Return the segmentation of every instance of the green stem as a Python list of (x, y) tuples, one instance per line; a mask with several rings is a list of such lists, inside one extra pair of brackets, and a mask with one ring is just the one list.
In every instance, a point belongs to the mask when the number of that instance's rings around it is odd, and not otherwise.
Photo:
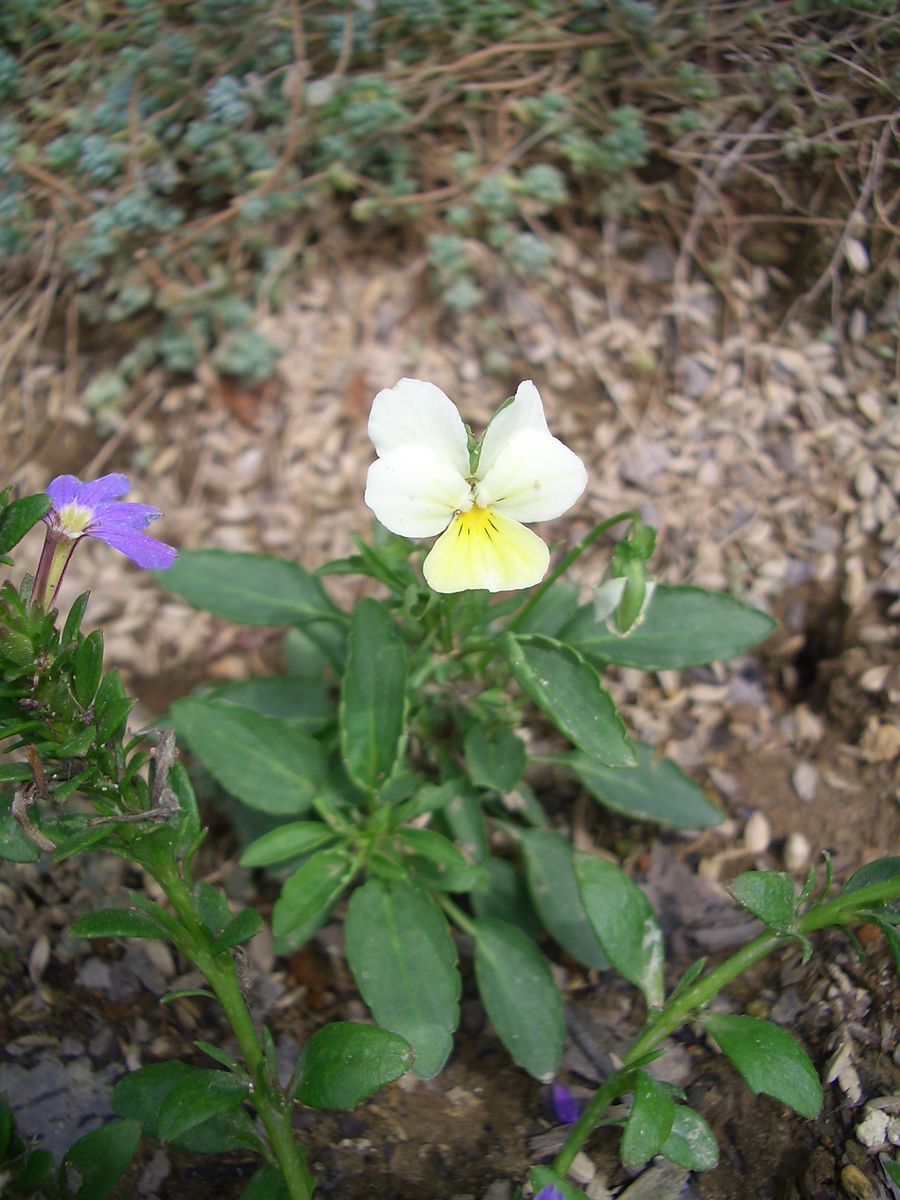
[[(635, 1067), (695, 1012), (711, 1000), (725, 986), (792, 936), (766, 931), (757, 936), (724, 962), (699, 979), (695, 984), (673, 999), (649, 1021), (624, 1056), (622, 1067), (608, 1076), (585, 1108), (553, 1163), (553, 1168), (560, 1176), (566, 1173), (607, 1107), (619, 1094), (628, 1090)], [(900, 899), (900, 879), (893, 877), (836, 897), (829, 901), (812, 906), (796, 920), (796, 934), (804, 935), (830, 925), (844, 925), (866, 917), (866, 909)]]
[(242, 993), (231, 953), (218, 954), (212, 949), (210, 935), (198, 917), (192, 893), (172, 863), (154, 871), (186, 933), (179, 947), (204, 975), (218, 998), (237, 1041), (253, 1087), (250, 1099), (266, 1131), (271, 1148), (291, 1200), (311, 1200), (314, 1185), (306, 1168), (303, 1151), (294, 1138), (292, 1123), (293, 1104), (267, 1076), (265, 1056)]
[(506, 625), (507, 631), (511, 632), (518, 628), (539, 602), (541, 598), (564, 572), (605, 532), (613, 526), (625, 520), (640, 520), (640, 514), (633, 511), (624, 511), (598, 524), (565, 555), (535, 591), (531, 593), (527, 599)]

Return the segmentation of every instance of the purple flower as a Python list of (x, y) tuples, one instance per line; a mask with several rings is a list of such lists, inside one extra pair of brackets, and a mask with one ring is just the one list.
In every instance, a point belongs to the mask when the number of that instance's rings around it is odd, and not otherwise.
[(551, 1089), (551, 1096), (553, 1108), (557, 1119), (564, 1124), (572, 1124), (580, 1117), (581, 1105), (564, 1084), (554, 1083)]
[(52, 507), (43, 519), (47, 527), (46, 539), (35, 580), (34, 595), (38, 601), (52, 604), (75, 545), (83, 537), (92, 537), (104, 542), (133, 560), (138, 566), (148, 569), (163, 569), (171, 566), (178, 552), (174, 548), (153, 538), (144, 531), (148, 524), (162, 516), (160, 511), (148, 505), (120, 500), (131, 487), (128, 478), (119, 474), (110, 474), (86, 483), (71, 475), (61, 475), (52, 480), (45, 490), (52, 500)]
[(562, 1192), (552, 1184), (544, 1186), (536, 1195), (534, 1200), (565, 1200)]

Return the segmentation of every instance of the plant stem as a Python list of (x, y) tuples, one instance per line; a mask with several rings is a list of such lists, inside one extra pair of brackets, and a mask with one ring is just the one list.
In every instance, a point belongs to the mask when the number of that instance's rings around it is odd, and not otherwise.
[[(790, 936), (766, 930), (754, 938), (732, 956), (703, 976), (651, 1018), (624, 1056), (622, 1067), (609, 1075), (588, 1103), (553, 1163), (553, 1168), (560, 1176), (565, 1174), (607, 1107), (619, 1094), (628, 1090), (635, 1067), (697, 1010), (714, 998), (722, 988), (751, 966), (788, 941)], [(844, 925), (866, 917), (866, 910), (878, 905), (890, 903), (900, 898), (900, 879), (893, 877), (847, 893), (841, 893), (832, 900), (812, 906), (796, 920), (796, 934), (804, 935), (830, 925)]]
[(192, 893), (173, 863), (166, 863), (161, 869), (155, 863), (154, 875), (164, 890), (185, 931), (179, 947), (207, 979), (223, 1009), (237, 1041), (252, 1084), (250, 1099), (266, 1131), (271, 1148), (291, 1200), (311, 1200), (314, 1184), (306, 1167), (304, 1152), (294, 1138), (292, 1123), (293, 1100), (282, 1093), (274, 1081), (269, 1080), (264, 1053), (240, 988), (233, 958), (230, 952), (218, 954), (213, 950), (209, 933), (198, 917)]
[(518, 628), (544, 595), (556, 581), (581, 555), (595, 541), (611, 527), (625, 520), (640, 520), (640, 514), (633, 511), (624, 511), (598, 524), (565, 555), (535, 591), (531, 593), (521, 607), (513, 615), (506, 626), (506, 630), (511, 632)]

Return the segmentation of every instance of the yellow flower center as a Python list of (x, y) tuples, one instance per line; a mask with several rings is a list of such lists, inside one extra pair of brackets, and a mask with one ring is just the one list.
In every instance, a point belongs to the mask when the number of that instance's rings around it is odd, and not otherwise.
[(91, 509), (72, 501), (58, 509), (56, 531), (70, 538), (76, 538), (82, 535), (95, 515)]
[(458, 538), (471, 537), (478, 537), (485, 538), (490, 542), (498, 532), (498, 526), (492, 509), (475, 506), (467, 511), (462, 511), (457, 514), (453, 524)]

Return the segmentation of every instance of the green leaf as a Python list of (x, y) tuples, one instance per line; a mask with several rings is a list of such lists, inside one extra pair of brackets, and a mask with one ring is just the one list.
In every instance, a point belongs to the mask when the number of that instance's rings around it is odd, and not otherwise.
[(116, 1116), (137, 1120), (147, 1135), (155, 1138), (159, 1137), (158, 1125), (160, 1109), (167, 1096), (179, 1084), (200, 1070), (178, 1061), (169, 1061), (137, 1069), (124, 1076), (116, 1083), (111, 1096), (111, 1107)]
[(608, 692), (602, 687), (594, 668), (569, 646), (540, 635), (518, 638), (506, 633), (503, 638), (503, 647), (514, 675), (521, 688), (551, 719), (564, 735), (586, 754), (609, 766), (630, 766), (636, 761), (633, 750), (625, 735), (625, 727)]
[(252, 908), (246, 908), (235, 914), (219, 935), (215, 938), (214, 947), (217, 951), (227, 949), (241, 944), (255, 937), (264, 928), (264, 921), (258, 912)]
[(578, 609), (580, 589), (578, 585), (568, 580), (559, 580), (543, 593), (516, 629), (517, 634), (528, 634), (535, 633), (556, 637), (560, 631), (574, 616)]
[(462, 781), (455, 789), (452, 798), (441, 809), (441, 821), (458, 847), (463, 851), (468, 860), (480, 864), (486, 862), (490, 854), (489, 836), (485, 819), (482, 798)]
[(643, 992), (649, 1005), (658, 1008), (663, 1002), (663, 979), (664, 951), (662, 931), (651, 906), (641, 889), (615, 864), (588, 852), (576, 852), (572, 861), (581, 898), (590, 923), (605, 953), (615, 969)]
[(265, 715), (277, 717), (310, 733), (319, 733), (335, 719), (335, 706), (325, 687), (319, 683), (297, 677), (287, 675), (254, 678), (216, 686), (203, 694), (203, 698), (254, 710)]
[(786, 934), (793, 930), (797, 900), (791, 878), (786, 873), (775, 871), (748, 871), (737, 876), (728, 888), (731, 894), (742, 906), (776, 932)]
[(296, 562), (267, 555), (211, 549), (207, 550), (182, 550), (170, 568), (154, 573), (160, 585), (181, 596), (194, 606), (238, 623), (256, 626), (285, 626), (332, 618), (338, 613), (318, 579)]
[(371, 880), (351, 895), (345, 925), (347, 957), (359, 989), (379, 1024), (406, 1039), (415, 1050), (414, 1072), (426, 1079), (439, 1073), (450, 1052), (459, 1015), (458, 1004), (461, 986), (456, 950), (443, 913), (425, 892), (406, 884)]
[(130, 1162), (139, 1142), (141, 1131), (140, 1123), (132, 1120), (117, 1120), (109, 1123), (77, 1140), (64, 1155), (60, 1169), (60, 1178), (63, 1183), (63, 1195), (74, 1200), (100, 1200), (109, 1195)]
[(186, 698), (172, 705), (172, 716), (178, 733), (224, 788), (252, 808), (276, 815), (296, 815), (307, 809), (327, 776), (327, 763), (321, 746), (308, 734), (288, 722), (229, 704)]
[(559, 633), (560, 638), (571, 644), (594, 664), (614, 663), (649, 670), (669, 669), (727, 660), (768, 637), (776, 627), (776, 622), (762, 611), (740, 602), (730, 595), (689, 586), (658, 584), (641, 624), (624, 638), (610, 632), (605, 623), (595, 620), (592, 604), (584, 605)]
[(704, 1027), (711, 1033), (721, 1050), (730, 1060), (754, 1094), (765, 1093), (787, 1105), (802, 1116), (812, 1119), (817, 1116), (822, 1106), (822, 1091), (816, 1071), (802, 1046), (784, 1029), (770, 1022), (744, 1015), (707, 1014), (703, 1019)]
[(74, 661), (74, 692), (76, 699), (82, 708), (88, 708), (95, 698), (102, 676), (103, 656), (104, 650), (102, 630), (93, 631), (82, 640), (75, 654)]
[(240, 858), (241, 865), (247, 867), (259, 867), (281, 862), (307, 854), (335, 840), (337, 835), (329, 826), (320, 821), (309, 820), (284, 824), (254, 840), (245, 849)]
[(290, 1200), (289, 1194), (281, 1172), (277, 1167), (268, 1164), (263, 1166), (254, 1174), (246, 1188), (241, 1193), (240, 1200)]
[(722, 811), (708, 799), (700, 786), (669, 759), (657, 757), (652, 747), (642, 742), (636, 742), (637, 766), (610, 768), (583, 754), (575, 753), (568, 759), (568, 763), (590, 794), (606, 807), (634, 818), (654, 821), (679, 828), (697, 829), (719, 824), (724, 818)]
[(407, 828), (399, 830), (395, 838), (397, 845), (410, 851), (412, 855), (407, 861), (417, 876), (426, 886), (449, 892), (467, 892), (484, 882), (485, 876), (483, 870), (469, 862), (451, 841), (431, 829)]
[(475, 725), (467, 733), (464, 740), (464, 754), (470, 778), (474, 785), (502, 793), (509, 792), (514, 788), (525, 768), (526, 762), (526, 751), (522, 740), (506, 728), (486, 729), (481, 725)]
[(719, 1156), (716, 1137), (703, 1117), (690, 1107), (677, 1104), (670, 1133), (659, 1152), (671, 1162), (688, 1170), (699, 1171), (711, 1170), (717, 1165)]
[(334, 1111), (349, 1111), (379, 1088), (401, 1076), (412, 1067), (414, 1056), (412, 1048), (401, 1036), (382, 1028), (350, 1022), (335, 1022), (320, 1029), (311, 1036), (301, 1051), (300, 1080), (295, 1096), (304, 1104), (313, 1108)]
[[(890, 856), (875, 860), (865, 865), (854, 873), (841, 889), (839, 895), (847, 895), (864, 887), (897, 878), (900, 874), (900, 856)], [(892, 904), (884, 906), (890, 911), (897, 911), (900, 907), (900, 901), (896, 901)]]
[(561, 834), (548, 830), (528, 830), (519, 833), (526, 876), (533, 902), (548, 932), (572, 956), (589, 967), (606, 970), (610, 964), (592, 929), (581, 901), (573, 866), (573, 848), (570, 841)]
[(351, 880), (355, 869), (344, 848), (336, 847), (318, 851), (305, 861), (285, 882), (273, 911), (272, 928), (276, 938), (295, 948), (307, 941), (327, 919), (332, 909)]
[(399, 756), (405, 736), (406, 706), (406, 653), (404, 644), (389, 609), (383, 603), (365, 597), (357, 603), (352, 616), (348, 645), (348, 658), (342, 684), (339, 714), (343, 763), (351, 779), (365, 791), (374, 792), (390, 777)]
[(163, 939), (169, 937), (166, 929), (145, 912), (135, 909), (102, 909), (81, 917), (71, 926), (69, 931), (72, 936), (84, 938), (127, 937)]
[(675, 1104), (666, 1088), (646, 1072), (640, 1071), (635, 1073), (633, 1105), (623, 1132), (620, 1147), (620, 1158), (625, 1168), (634, 1168), (642, 1165), (659, 1152), (672, 1130), (675, 1114)]
[(542, 930), (541, 921), (533, 906), (523, 873), (512, 862), (497, 858), (488, 858), (484, 864), (488, 873), (487, 882), (471, 893), (472, 909), (478, 917), (495, 917), (515, 926), (531, 937), (537, 938)]
[(500, 920), (488, 917), (475, 919), (472, 923), (475, 942), (475, 971), (480, 994), (489, 1018), (500, 1039), (516, 1063), (535, 1077), (544, 1081), (550, 1080), (558, 1068), (565, 1032), (561, 997), (547, 962), (533, 941), (519, 929)]
[(39, 847), (26, 837), (19, 823), (11, 814), (11, 807), (14, 797), (12, 792), (0, 794), (0, 859), (13, 862), (28, 863), (37, 861), (41, 853)]
[(46, 494), (35, 494), (16, 499), (0, 512), (0, 554), (4, 554), (16, 546), (30, 529), (48, 512), (52, 505), (51, 497)]
[(194, 1073), (175, 1086), (167, 1095), (160, 1109), (158, 1123), (158, 1136), (165, 1141), (172, 1141), (213, 1117), (239, 1106), (249, 1094), (249, 1083), (225, 1071), (203, 1070)]

